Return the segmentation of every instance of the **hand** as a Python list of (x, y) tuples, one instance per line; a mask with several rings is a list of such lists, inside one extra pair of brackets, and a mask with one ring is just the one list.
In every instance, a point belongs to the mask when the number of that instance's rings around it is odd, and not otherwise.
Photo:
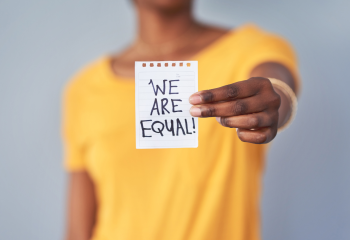
[(258, 77), (254, 77), (247, 80), (238, 82), (215, 89), (201, 91), (191, 95), (189, 102), (193, 105), (190, 110), (191, 115), (195, 117), (217, 117), (217, 121), (224, 127), (237, 128), (237, 134), (241, 141), (258, 144), (267, 143), (274, 139), (277, 133), (279, 115), (278, 110), (281, 103), (280, 95), (275, 92), (271, 82), (266, 78)]

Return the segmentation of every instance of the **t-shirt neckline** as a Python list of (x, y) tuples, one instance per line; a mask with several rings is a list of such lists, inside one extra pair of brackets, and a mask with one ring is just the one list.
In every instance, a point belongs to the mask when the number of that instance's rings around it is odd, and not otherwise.
[[(252, 26), (252, 24), (244, 24), (244, 25), (228, 30), (228, 32), (207, 46), (187, 60), (185, 61), (198, 61), (214, 49), (215, 49), (228, 39), (232, 37), (237, 37), (238, 33), (250, 26)], [(125, 83), (134, 84), (135, 82), (135, 78), (131, 77), (126, 77), (118, 75), (116, 75), (113, 71), (111, 67), (111, 60), (112, 56), (108, 55), (104, 55), (102, 58), (103, 64), (107, 69), (108, 75), (112, 78), (114, 82), (121, 82)]]

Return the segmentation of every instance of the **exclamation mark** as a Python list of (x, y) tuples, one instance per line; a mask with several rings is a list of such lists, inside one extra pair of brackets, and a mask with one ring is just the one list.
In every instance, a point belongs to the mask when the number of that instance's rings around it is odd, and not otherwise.
[[(193, 126), (194, 131), (195, 129), (195, 122), (194, 118), (192, 118)], [(195, 133), (195, 131), (192, 132)]]

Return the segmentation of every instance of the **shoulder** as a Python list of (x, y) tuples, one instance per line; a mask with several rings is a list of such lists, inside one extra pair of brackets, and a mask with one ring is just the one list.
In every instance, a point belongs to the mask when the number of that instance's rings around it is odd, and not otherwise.
[(105, 57), (101, 57), (87, 64), (79, 70), (69, 79), (64, 88), (64, 95), (67, 96), (81, 94), (87, 90), (96, 80), (101, 78), (101, 75), (103, 75), (106, 62), (106, 58)]
[(237, 37), (242, 48), (246, 47), (247, 48), (261, 51), (270, 49), (270, 50), (274, 49), (280, 51), (285, 52), (291, 55), (294, 55), (294, 51), (292, 46), (288, 40), (279, 34), (268, 31), (254, 24), (246, 24), (236, 29)]
[(272, 33), (252, 24), (242, 26), (238, 31), (237, 34), (239, 49), (239, 72), (238, 70), (239, 77), (245, 79), (249, 77), (253, 70), (253, 69), (262, 64), (270, 63), (281, 65), (289, 71), (295, 80), (297, 92), (299, 88), (299, 76), (297, 56), (293, 47), (285, 38), (275, 33)]

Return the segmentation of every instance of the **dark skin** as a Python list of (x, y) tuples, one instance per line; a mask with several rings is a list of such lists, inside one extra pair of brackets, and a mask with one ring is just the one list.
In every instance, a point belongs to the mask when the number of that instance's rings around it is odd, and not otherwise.
[(97, 204), (95, 190), (93, 182), (88, 173), (84, 171), (70, 173), (69, 179), (68, 200), (67, 228), (66, 233), (65, 240), (87, 240), (91, 238), (92, 233), (95, 222), (97, 210)]
[[(193, 94), (189, 102), (194, 105), (191, 109), (192, 115), (198, 117), (216, 117), (219, 123), (224, 127), (236, 128), (238, 136), (242, 141), (257, 144), (269, 143), (276, 136), (278, 127), (283, 125), (291, 114), (288, 97), (273, 87), (267, 77), (276, 78), (285, 82), (295, 91), (294, 78), (287, 68), (280, 64), (271, 62), (267, 62), (253, 68), (249, 79), (215, 89), (204, 90)], [(138, 38), (143, 41), (137, 41), (121, 53), (111, 57), (111, 67), (116, 75), (132, 79), (134, 75), (134, 61), (186, 60), (191, 58), (224, 35), (229, 31), (224, 29), (203, 25), (194, 20), (192, 14), (192, 0), (134, 0), (138, 18)], [(66, 240), (87, 240), (91, 238), (98, 208), (94, 184), (87, 171), (70, 172), (69, 182), (68, 215)]]

